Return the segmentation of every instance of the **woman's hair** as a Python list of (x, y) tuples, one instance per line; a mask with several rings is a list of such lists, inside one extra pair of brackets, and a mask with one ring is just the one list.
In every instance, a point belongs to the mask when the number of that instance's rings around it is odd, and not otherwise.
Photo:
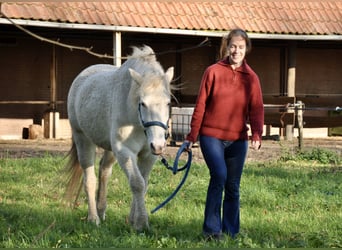
[(233, 37), (237, 36), (241, 36), (246, 42), (246, 54), (247, 54), (251, 51), (252, 47), (251, 41), (248, 36), (246, 32), (243, 30), (238, 28), (230, 31), (228, 35), (222, 37), (219, 54), (219, 60), (221, 60), (225, 58), (228, 54), (227, 53), (227, 48), (232, 38)]

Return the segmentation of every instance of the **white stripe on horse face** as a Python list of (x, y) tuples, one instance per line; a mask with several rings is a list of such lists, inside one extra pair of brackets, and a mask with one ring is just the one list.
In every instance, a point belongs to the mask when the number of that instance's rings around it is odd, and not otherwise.
[[(141, 103), (139, 109), (140, 114), (142, 122), (145, 127), (145, 130), (148, 142), (151, 148), (152, 153), (158, 155), (162, 153), (166, 146), (166, 138), (167, 128), (169, 116), (169, 101), (167, 97), (156, 100), (149, 100), (146, 97)], [(152, 123), (152, 125), (146, 126), (147, 123)], [(166, 127), (162, 127), (163, 124)]]
[(148, 142), (149, 145), (153, 154), (158, 155), (162, 154), (166, 146), (166, 139), (165, 134), (166, 132), (162, 127), (158, 126), (151, 126), (146, 129), (146, 134)]

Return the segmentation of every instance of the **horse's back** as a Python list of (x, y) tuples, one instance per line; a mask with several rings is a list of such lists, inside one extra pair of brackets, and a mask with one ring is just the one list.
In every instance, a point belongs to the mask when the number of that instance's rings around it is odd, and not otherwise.
[(95, 88), (101, 90), (100, 85), (106, 85), (110, 84), (112, 76), (118, 68), (118, 67), (112, 65), (106, 64), (97, 64), (88, 67), (78, 74), (74, 80), (70, 88), (68, 96), (68, 113), (71, 112), (73, 107), (74, 109), (79, 98), (85, 98), (81, 96), (88, 94)]
[(86, 76), (100, 72), (111, 71), (115, 71), (118, 67), (113, 65), (107, 64), (94, 64), (96, 65), (92, 65), (84, 69), (79, 75), (80, 76)]
[(75, 87), (76, 88), (80, 85), (87, 81), (90, 77), (94, 77), (94, 75), (106, 73), (104, 72), (110, 72), (114, 73), (118, 68), (118, 67), (108, 64), (94, 64), (96, 65), (92, 65), (86, 68), (77, 75), (72, 84), (70, 90), (71, 93)]
[[(86, 132), (86, 130), (90, 131), (109, 131), (108, 127), (110, 122), (108, 116), (110, 113), (110, 103), (109, 101), (112, 97), (113, 83), (114, 75), (118, 68), (115, 66), (107, 64), (96, 64), (98, 65), (93, 65), (83, 70), (74, 80), (69, 91), (68, 98), (68, 114), (71, 127), (75, 130)], [(94, 137), (107, 137), (108, 135), (98, 133)], [(99, 141), (104, 139), (98, 138)]]

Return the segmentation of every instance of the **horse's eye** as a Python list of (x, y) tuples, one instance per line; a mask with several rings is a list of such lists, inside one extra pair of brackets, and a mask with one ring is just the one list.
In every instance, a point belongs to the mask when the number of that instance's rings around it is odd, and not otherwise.
[(141, 102), (140, 105), (144, 107), (146, 107), (146, 104), (143, 102)]

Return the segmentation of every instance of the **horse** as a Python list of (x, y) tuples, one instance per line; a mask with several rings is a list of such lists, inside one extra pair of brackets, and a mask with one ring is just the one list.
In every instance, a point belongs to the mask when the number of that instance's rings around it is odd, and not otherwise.
[[(129, 216), (129, 221), (132, 227), (139, 231), (150, 228), (144, 199), (147, 188), (149, 175), (157, 158), (164, 150), (166, 146), (166, 136), (169, 118), (173, 74), (175, 69), (171, 67), (164, 71), (154, 52), (149, 46), (145, 45), (141, 47), (133, 47), (133, 52), (119, 68), (108, 64), (95, 64), (85, 69), (74, 79), (69, 90), (67, 102), (68, 116), (72, 132), (72, 145), (68, 154), (69, 160), (66, 166), (68, 176), (66, 191), (66, 197), (71, 198), (76, 202), (83, 185), (88, 201), (88, 221), (93, 222), (98, 226), (105, 217), (107, 202), (107, 185), (112, 172), (112, 165), (117, 162), (126, 175), (132, 192), (132, 201)], [(98, 188), (95, 170), (96, 147), (103, 148), (103, 155), (100, 161), (98, 176)]]

